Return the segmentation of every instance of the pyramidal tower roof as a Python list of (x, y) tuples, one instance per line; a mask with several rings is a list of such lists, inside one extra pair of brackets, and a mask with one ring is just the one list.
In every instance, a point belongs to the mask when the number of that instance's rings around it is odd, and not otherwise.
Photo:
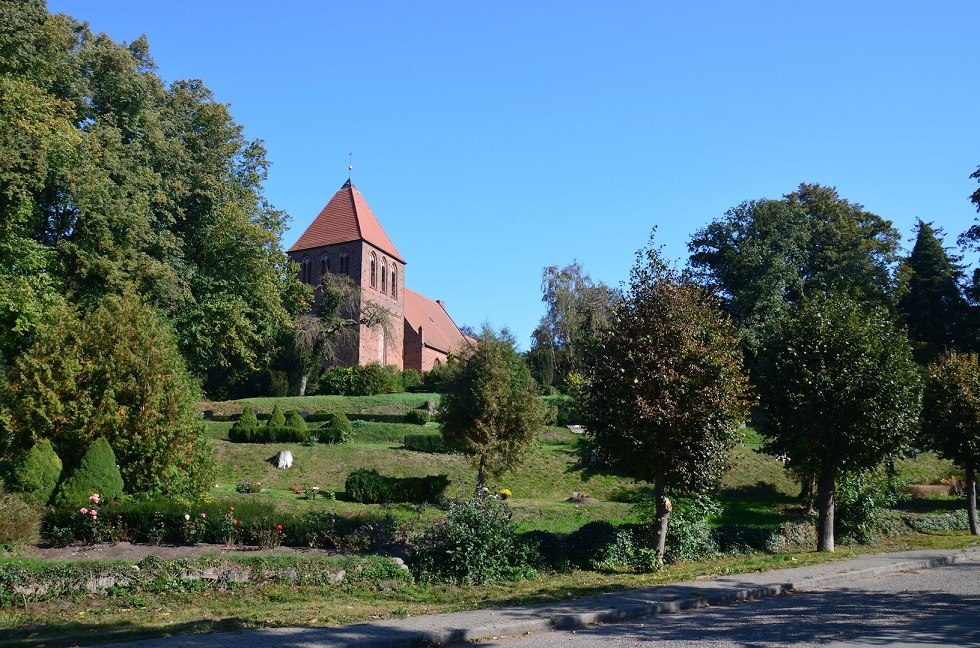
[(364, 241), (405, 264), (405, 261), (381, 226), (362, 195), (349, 179), (336, 193), (295, 243), (288, 251), (291, 252), (348, 242)]

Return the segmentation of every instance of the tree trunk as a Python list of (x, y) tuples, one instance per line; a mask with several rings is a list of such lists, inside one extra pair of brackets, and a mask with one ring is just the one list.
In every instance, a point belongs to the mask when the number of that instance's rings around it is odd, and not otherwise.
[(978, 521), (977, 501), (976, 490), (976, 471), (972, 462), (966, 466), (966, 485), (967, 507), (969, 520), (970, 532), (973, 535), (980, 535), (980, 521)]
[(817, 551), (835, 552), (834, 525), (835, 503), (835, 473), (831, 470), (827, 470), (818, 477), (818, 542)]
[(656, 516), (654, 522), (654, 529), (656, 553), (658, 566), (664, 564), (665, 546), (669, 519), (672, 509), (672, 505), (665, 495), (665, 480), (662, 474), (658, 474), (655, 480), (655, 488)]
[(308, 381), (308, 374), (304, 372), (301, 376), (298, 391), (298, 396), (305, 396), (305, 392), (307, 387)]
[(485, 457), (481, 455), (478, 467), (478, 472), (476, 485), (474, 494), (474, 498), (479, 499), (483, 497), (487, 494), (486, 485), (486, 461)]

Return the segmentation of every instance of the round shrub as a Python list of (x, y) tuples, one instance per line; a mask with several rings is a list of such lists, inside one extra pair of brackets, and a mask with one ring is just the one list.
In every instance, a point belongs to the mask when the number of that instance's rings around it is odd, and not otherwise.
[(318, 438), (321, 443), (346, 443), (351, 441), (353, 437), (353, 427), (350, 421), (345, 414), (337, 412), (329, 414), (329, 420), (324, 423), (319, 429), (317, 434)]
[(56, 453), (50, 441), (45, 439), (37, 443), (14, 464), (11, 475), (10, 484), (13, 489), (21, 493), (21, 498), (32, 504), (42, 506), (49, 503), (56, 489), (62, 470), (62, 462)]
[(427, 410), (413, 409), (405, 414), (404, 422), (408, 424), (424, 425), (429, 422), (430, 416)]
[(413, 391), (420, 387), (422, 383), (422, 375), (420, 371), (413, 369), (405, 369), (401, 375), (401, 381), (404, 391)]
[(76, 469), (63, 481), (55, 497), (55, 505), (62, 508), (72, 508), (88, 503), (90, 495), (99, 493), (103, 502), (108, 502), (118, 498), (123, 493), (123, 482), (114, 452), (106, 439), (101, 436), (89, 446)]
[(565, 543), (567, 557), (572, 564), (582, 569), (595, 569), (606, 563), (610, 552), (617, 545), (618, 529), (612, 524), (605, 521), (594, 521), (586, 524), (567, 536)]
[(535, 572), (528, 562), (524, 545), (518, 542), (511, 519), (511, 513), (506, 504), (494, 498), (484, 498), (451, 503), (445, 523), (433, 525), (423, 536), (412, 563), (421, 577), (462, 585), (485, 584), (514, 580), (531, 575)]

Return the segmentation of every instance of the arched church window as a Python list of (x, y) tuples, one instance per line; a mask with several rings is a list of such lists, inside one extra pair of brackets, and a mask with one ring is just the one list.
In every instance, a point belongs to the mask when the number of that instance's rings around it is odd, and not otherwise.
[(312, 262), (309, 256), (304, 256), (301, 261), (300, 281), (306, 283), (312, 283)]
[(369, 272), (370, 280), (370, 284), (372, 288), (377, 288), (377, 259), (375, 254), (371, 252), (370, 259), (370, 268)]
[(391, 295), (394, 299), (398, 297), (398, 273), (397, 266), (393, 265), (391, 271)]
[(349, 274), (350, 267), (350, 259), (348, 251), (341, 251), (339, 258), (339, 272), (342, 274)]
[(324, 275), (330, 272), (330, 258), (329, 254), (325, 253), (320, 258), (321, 271), (321, 275)]
[(382, 263), (381, 272), (381, 293), (387, 293), (388, 268), (386, 263)]

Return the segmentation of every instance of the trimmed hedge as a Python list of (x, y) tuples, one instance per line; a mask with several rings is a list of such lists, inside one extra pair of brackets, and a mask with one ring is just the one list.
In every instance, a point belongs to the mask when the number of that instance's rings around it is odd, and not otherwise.
[(237, 428), (233, 426), (229, 433), (229, 441), (236, 443), (306, 443), (311, 439), (309, 430), (301, 430), (290, 427), (277, 427), (265, 426), (254, 428)]
[(444, 442), (441, 434), (410, 434), (404, 436), (403, 442), (406, 449), (418, 452), (433, 453), (445, 453), (449, 451)]
[(412, 409), (404, 415), (404, 422), (410, 424), (424, 425), (430, 421), (430, 416), (427, 410), (419, 409)]
[(440, 500), (449, 483), (448, 475), (433, 475), (422, 477), (399, 478), (383, 476), (375, 470), (359, 469), (349, 474), (345, 482), (345, 490), (348, 500), (359, 503), (430, 503)]

